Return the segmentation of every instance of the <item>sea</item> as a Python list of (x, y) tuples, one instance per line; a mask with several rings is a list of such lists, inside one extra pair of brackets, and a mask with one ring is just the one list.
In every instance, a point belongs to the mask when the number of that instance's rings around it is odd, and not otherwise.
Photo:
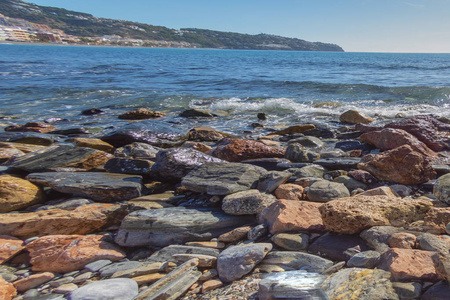
[[(0, 44), (0, 127), (34, 121), (58, 121), (56, 126), (61, 129), (78, 128), (94, 128), (101, 134), (129, 123), (116, 117), (125, 112), (142, 107), (167, 113), (160, 121), (187, 130), (195, 126), (206, 125), (225, 132), (237, 134), (264, 132), (293, 125), (310, 123), (332, 127), (339, 127), (339, 115), (352, 108), (374, 117), (379, 124), (396, 118), (421, 114), (431, 114), (450, 118), (450, 54), (362, 53), (195, 49), (169, 49)], [(178, 115), (188, 109), (201, 109), (210, 111), (216, 117), (189, 119)], [(99, 108), (104, 112), (95, 116), (83, 116), (80, 111), (91, 108)], [(257, 117), (258, 112), (267, 114), (267, 120), (261, 122)], [(253, 123), (260, 123), (265, 127), (255, 129)]]

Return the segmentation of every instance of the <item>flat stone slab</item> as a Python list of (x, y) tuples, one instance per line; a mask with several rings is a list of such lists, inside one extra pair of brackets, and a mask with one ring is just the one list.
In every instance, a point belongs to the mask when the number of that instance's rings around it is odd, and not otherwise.
[(301, 269), (310, 272), (322, 273), (333, 265), (332, 261), (319, 256), (302, 252), (290, 251), (273, 251), (266, 255), (265, 259), (256, 267), (260, 268), (266, 265), (278, 266), (286, 270), (299, 270)]
[(70, 293), (69, 298), (71, 300), (80, 300), (91, 299), (106, 300), (111, 299), (132, 300), (139, 294), (138, 285), (134, 280), (125, 278), (116, 278), (118, 279), (113, 279), (98, 281), (84, 286)]
[(27, 179), (33, 183), (50, 187), (59, 192), (72, 194), (77, 196), (86, 197), (93, 200), (101, 202), (113, 202), (127, 200), (141, 196), (142, 188), (142, 177), (135, 175), (114, 174), (110, 173), (78, 172), (49, 172), (47, 173), (33, 173), (28, 175)]
[(333, 170), (338, 170), (342, 169), (346, 170), (351, 169), (357, 169), (357, 165), (361, 162), (361, 158), (344, 157), (346, 158), (331, 158), (321, 159), (314, 161), (314, 163), (322, 166), (328, 169)]
[(176, 207), (174, 208), (166, 208), (155, 210), (149, 210), (137, 211), (130, 214), (124, 219), (115, 239), (119, 245), (132, 247), (137, 246), (151, 246), (162, 247), (173, 244), (180, 244), (191, 241), (209, 240), (233, 229), (237, 227), (254, 223), (255, 219), (251, 216), (236, 216), (228, 215), (219, 209), (186, 209), (182, 207)]
[(37, 145), (48, 146), (54, 143), (55, 141), (54, 137), (48, 134), (37, 133), (29, 132), (0, 132), (0, 142), (12, 142)]
[(185, 254), (206, 255), (215, 257), (219, 257), (219, 250), (211, 248), (194, 246), (176, 245), (170, 245), (156, 252), (149, 257), (147, 261), (154, 262), (160, 262), (175, 261), (177, 260), (173, 257), (174, 255)]

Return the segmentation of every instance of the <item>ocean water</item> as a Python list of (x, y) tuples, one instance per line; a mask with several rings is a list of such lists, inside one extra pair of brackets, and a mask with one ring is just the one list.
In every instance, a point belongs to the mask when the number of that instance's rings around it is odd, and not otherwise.
[[(450, 117), (450, 54), (349, 53), (221, 50), (89, 47), (19, 45), (0, 44), (0, 127), (57, 117), (69, 120), (56, 125), (61, 129), (79, 127), (100, 127), (106, 130), (128, 123), (116, 118), (119, 114), (141, 107), (167, 112), (167, 116), (162, 120), (176, 126), (190, 128), (197, 125), (209, 125), (224, 131), (238, 134), (252, 130), (251, 124), (258, 121), (255, 115), (260, 112), (268, 113), (269, 118), (264, 124), (266, 128), (277, 128), (295, 124), (313, 122), (336, 126), (340, 114), (349, 109), (356, 109), (375, 117), (378, 122), (387, 122), (400, 113), (404, 115), (429, 114)], [(179, 113), (190, 108), (208, 109), (219, 116), (214, 118), (191, 120), (179, 117)], [(95, 116), (82, 116), (79, 112), (89, 108), (101, 108), (105, 113)]]

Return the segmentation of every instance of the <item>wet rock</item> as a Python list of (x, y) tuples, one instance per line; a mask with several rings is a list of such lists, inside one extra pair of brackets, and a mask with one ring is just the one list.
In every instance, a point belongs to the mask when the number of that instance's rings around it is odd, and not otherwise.
[(257, 264), (263, 260), (266, 255), (272, 248), (272, 244), (266, 243), (257, 243), (253, 244), (242, 244), (238, 246), (229, 247), (220, 254), (217, 261), (217, 268), (220, 280), (224, 282), (230, 282), (239, 279), (250, 272)]
[(308, 247), (309, 243), (309, 237), (307, 234), (299, 233), (279, 233), (274, 235), (271, 239), (273, 243), (274, 243), (278, 246), (284, 249), (292, 251), (297, 251), (304, 250)]
[(44, 195), (41, 189), (35, 185), (26, 180), (16, 177), (8, 175), (0, 175), (0, 213), (5, 213), (26, 208), (30, 206), (35, 204), (40, 203), (44, 200)]
[(300, 145), (296, 144), (291, 144), (286, 148), (286, 152), (284, 156), (287, 159), (293, 162), (299, 162), (308, 163), (313, 162), (319, 159), (320, 155), (317, 153), (313, 151), (307, 149)]
[(350, 191), (351, 191), (358, 189), (363, 189), (363, 190), (367, 188), (367, 186), (363, 183), (352, 178), (348, 176), (338, 176), (332, 181), (334, 182), (344, 184), (345, 187)]
[(8, 161), (25, 155), (25, 153), (18, 149), (14, 148), (0, 148), (0, 163), (4, 163)]
[(104, 204), (92, 204), (79, 207), (71, 211), (55, 209), (30, 213), (12, 214), (3, 214), (0, 220), (0, 234), (24, 238), (39, 236), (61, 234), (88, 234), (113, 225), (118, 225), (127, 212), (124, 208), (118, 205)]
[(413, 185), (427, 182), (432, 179), (434, 179), (436, 174), (431, 165), (431, 161), (426, 157), (415, 151), (409, 146), (405, 145), (389, 151), (387, 151), (377, 155), (369, 155), (365, 156), (362, 162), (358, 164), (358, 168), (369, 172), (379, 179), (407, 185)]
[(232, 230), (219, 236), (218, 239), (219, 241), (224, 242), (231, 243), (236, 242), (245, 238), (250, 230), (253, 229), (249, 226), (245, 226), (243, 227), (239, 227)]
[(303, 193), (304, 189), (302, 186), (295, 184), (282, 184), (276, 189), (274, 193), (277, 199), (294, 200), (303, 200)]
[(128, 200), (141, 196), (142, 186), (142, 176), (107, 173), (69, 172), (51, 172), (47, 173), (32, 173), (26, 178), (33, 183), (50, 187), (59, 192), (72, 194), (76, 196), (85, 197), (100, 202), (112, 202)]
[(232, 215), (240, 215), (257, 214), (277, 200), (273, 195), (266, 194), (254, 189), (252, 190), (243, 191), (228, 195), (223, 199), (222, 204), (222, 210), (226, 213)]
[(181, 130), (161, 121), (151, 120), (147, 120), (138, 123), (127, 125), (118, 130), (104, 136), (101, 139), (117, 148), (136, 142), (141, 142), (149, 144), (153, 146), (166, 148), (181, 145), (187, 138), (187, 134)]
[(268, 135), (289, 135), (299, 133), (303, 133), (308, 130), (316, 128), (315, 127), (315, 126), (311, 124), (305, 124), (303, 125), (297, 125), (291, 126), (282, 130), (279, 130), (271, 133)]
[(348, 249), (359, 249), (356, 251), (364, 251), (369, 250), (369, 248), (362, 239), (357, 236), (351, 235), (339, 235), (332, 233), (326, 233), (313, 242), (308, 249), (308, 252), (322, 256), (335, 261), (345, 261), (349, 260), (354, 253)]
[(188, 134), (188, 140), (193, 141), (218, 141), (230, 135), (217, 131), (214, 129), (210, 127), (205, 127), (201, 126), (203, 127), (197, 127), (190, 130)]
[(417, 241), (417, 237), (413, 234), (405, 232), (395, 232), (397, 233), (392, 233), (387, 242), (390, 248), (396, 248), (411, 249), (416, 248)]
[(210, 111), (201, 109), (188, 109), (179, 114), (180, 117), (194, 118), (197, 117), (212, 117), (214, 116)]
[(283, 200), (278, 200), (262, 211), (258, 217), (261, 223), (268, 225), (271, 234), (293, 231), (324, 231), (324, 226), (319, 211), (320, 203), (315, 203), (303, 201)]
[(182, 180), (182, 185), (189, 190), (200, 193), (206, 193), (210, 195), (226, 195), (256, 187), (257, 182), (261, 175), (265, 174), (266, 170), (262, 168), (246, 164), (228, 163), (206, 163), (190, 171)]
[(263, 269), (269, 266), (276, 266), (281, 268), (281, 270), (291, 271), (294, 270), (304, 270), (310, 272), (314, 272), (321, 273), (333, 266), (333, 262), (329, 260), (316, 255), (310, 254), (304, 252), (288, 251), (271, 251), (265, 258), (258, 266), (259, 269)]
[(281, 185), (288, 181), (291, 176), (291, 173), (287, 172), (274, 171), (270, 171), (260, 177), (258, 183), (257, 189), (262, 192), (267, 193), (271, 193), (274, 191)]
[(0, 299), (5, 300), (11, 300), (17, 295), (17, 291), (13, 284), (6, 282), (0, 275)]
[(325, 168), (319, 165), (312, 164), (312, 165), (301, 167), (303, 168), (291, 168), (286, 171), (291, 172), (293, 176), (298, 178), (307, 177), (311, 177), (320, 178), (322, 179), (326, 171)]
[(76, 290), (72, 291), (69, 296), (69, 300), (84, 300), (88, 299), (107, 300), (112, 299), (131, 300), (135, 298), (139, 293), (138, 288), (138, 284), (134, 280), (128, 279), (111, 279), (94, 282), (81, 287)]
[(27, 245), (26, 248), (29, 252), (33, 271), (46, 271), (60, 273), (66, 273), (82, 269), (87, 264), (97, 260), (106, 259), (116, 261), (125, 257), (125, 254), (115, 245), (106, 241), (102, 235), (92, 235), (88, 236), (74, 235), (53, 235), (40, 238)]
[(341, 114), (339, 118), (340, 122), (350, 124), (356, 124), (361, 123), (366, 124), (370, 123), (374, 121), (374, 119), (370, 117), (365, 114), (355, 110), (349, 110)]
[(169, 180), (180, 180), (196, 167), (200, 166), (206, 163), (215, 162), (215, 163), (226, 162), (222, 160), (203, 153), (193, 149), (183, 148), (177, 148), (173, 149), (159, 151), (156, 156), (155, 163), (151, 171), (157, 173), (159, 177)]
[(219, 256), (220, 251), (216, 249), (196, 246), (176, 245), (170, 245), (165, 247), (151, 255), (148, 259), (149, 262), (165, 262), (169, 261), (173, 262), (177, 260), (174, 259), (174, 255), (187, 254), (203, 255), (217, 257)]
[(381, 256), (379, 252), (375, 251), (363, 251), (365, 252), (361, 252), (354, 255), (348, 260), (347, 265), (348, 267), (352, 267), (365, 268), (372, 269), (376, 267), (377, 266)]
[(390, 273), (382, 270), (373, 270), (358, 268), (350, 268), (339, 271), (327, 278), (321, 287), (330, 299), (347, 299), (370, 300), (385, 300), (389, 299), (394, 300), (398, 300), (399, 298), (394, 289), (390, 280)]
[(372, 146), (368, 144), (359, 142), (359, 141), (350, 140), (348, 141), (342, 141), (335, 144), (335, 148), (338, 149), (340, 149), (347, 152), (351, 151), (360, 150), (364, 152), (367, 152), (374, 148)]
[(104, 167), (107, 172), (114, 173), (125, 174), (142, 175), (146, 175), (150, 174), (151, 169), (154, 164), (152, 161), (147, 160), (143, 160), (123, 158), (112, 158), (105, 163)]
[(245, 160), (240, 163), (250, 164), (256, 166), (261, 167), (267, 170), (268, 171), (276, 171), (284, 168), (279, 168), (279, 164), (289, 163), (289, 161), (285, 159), (281, 158), (262, 158), (260, 159), (255, 159)]
[(30, 122), (23, 125), (15, 125), (7, 126), (4, 130), (8, 132), (8, 131), (13, 132), (28, 132), (47, 133), (56, 130), (55, 126), (40, 122)]
[(442, 281), (437, 283), (431, 287), (422, 295), (421, 299), (424, 300), (447, 300), (450, 293), (450, 285), (446, 282)]
[(103, 110), (96, 108), (90, 108), (92, 109), (87, 109), (82, 111), (81, 114), (84, 115), (94, 115), (99, 114), (103, 112)]
[(312, 184), (308, 189), (306, 193), (307, 197), (310, 201), (321, 202), (327, 202), (336, 199), (340, 198), (349, 197), (351, 192), (346, 188), (344, 184), (340, 183), (330, 182), (325, 180), (321, 180)]
[(303, 147), (310, 148), (323, 148), (325, 144), (318, 138), (310, 136), (305, 136), (307, 137), (302, 137), (293, 139), (289, 141), (289, 144), (294, 144), (296, 143), (302, 145)]
[(448, 204), (450, 204), (450, 174), (446, 174), (438, 178), (435, 185), (434, 186), (433, 192), (437, 199), (442, 202)]
[(330, 158), (336, 158), (343, 157), (347, 156), (345, 152), (341, 149), (330, 149), (332, 150), (327, 150), (323, 152), (320, 152), (320, 154), (321, 158), (325, 159)]
[(423, 219), (432, 206), (431, 202), (424, 200), (409, 200), (398, 198), (393, 198), (386, 196), (354, 196), (356, 197), (343, 198), (328, 202), (319, 207), (323, 222), (327, 230), (343, 233), (350, 234), (358, 233), (365, 229), (373, 226), (390, 225), (399, 227), (412, 222)]
[(348, 172), (349, 173), (347, 174), (356, 180), (366, 184), (370, 184), (378, 182), (377, 178), (373, 176), (373, 175), (366, 171), (360, 170), (355, 170)]
[(434, 207), (429, 210), (424, 219), (424, 226), (427, 232), (438, 234), (445, 234), (447, 225), (450, 221), (450, 207)]
[(22, 240), (15, 238), (10, 236), (0, 235), (0, 264), (2, 264), (10, 259), (17, 254), (21, 252), (24, 248), (24, 244)]
[(153, 111), (146, 108), (138, 108), (138, 109), (128, 112), (125, 113), (118, 116), (119, 119), (132, 120), (141, 120), (155, 118), (163, 117), (167, 114), (161, 112)]
[(0, 132), (0, 142), (12, 142), (26, 144), (45, 146), (49, 146), (55, 142), (55, 140), (53, 137), (46, 134), (37, 133), (29, 132), (24, 133), (16, 132)]
[(39, 286), (51, 280), (55, 277), (55, 274), (54, 274), (50, 272), (43, 272), (45, 273), (34, 274), (25, 278), (18, 280), (14, 282), (14, 285), (17, 290), (17, 291), (22, 293), (28, 290)]
[(248, 224), (253, 222), (253, 217), (234, 216), (228, 215), (218, 210), (194, 209), (185, 209), (181, 207), (177, 208), (167, 208), (155, 210), (136, 211), (130, 214), (124, 219), (115, 239), (115, 242), (123, 246), (164, 246), (192, 241), (209, 240), (231, 230), (236, 227)]
[(145, 143), (144, 143), (135, 142), (128, 145), (119, 148), (113, 153), (117, 157), (127, 158), (140, 159), (145, 159), (152, 160), (156, 158), (156, 154), (160, 151), (160, 149)]
[(263, 158), (281, 158), (284, 156), (285, 150), (282, 148), (267, 146), (260, 142), (251, 140), (246, 140), (226, 138), (222, 140), (218, 146), (213, 150), (212, 155), (221, 159), (231, 162), (239, 162), (245, 160)]
[(76, 137), (78, 138), (73, 138), (66, 141), (76, 144), (74, 145), (78, 147), (83, 147), (90, 148), (103, 151), (109, 153), (113, 153), (114, 151), (114, 147), (108, 143), (96, 138), (84, 138)]
[(78, 168), (88, 171), (94, 168), (103, 166), (106, 162), (114, 156), (105, 152), (89, 148), (81, 147), (76, 147), (63, 145), (63, 146), (50, 147), (34, 152), (28, 154), (17, 159), (11, 166), (12, 169), (31, 173), (32, 172), (43, 172), (52, 171), (59, 168)]
[(338, 158), (320, 159), (315, 161), (314, 163), (322, 166), (330, 170), (343, 170), (356, 169), (358, 164), (361, 162), (361, 159), (356, 157), (344, 157), (342, 158)]
[(93, 201), (91, 200), (86, 199), (82, 198), (70, 198), (72, 199), (67, 199), (52, 201), (47, 202), (46, 201), (47, 205), (40, 206), (33, 211), (35, 212), (53, 209), (73, 210), (81, 206), (93, 203)]

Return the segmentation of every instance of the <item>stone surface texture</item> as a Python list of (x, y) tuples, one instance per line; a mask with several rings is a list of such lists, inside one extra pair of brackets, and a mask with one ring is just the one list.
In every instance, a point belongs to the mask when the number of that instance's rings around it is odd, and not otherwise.
[(277, 200), (273, 195), (262, 193), (255, 189), (243, 191), (228, 195), (223, 199), (222, 204), (222, 209), (225, 213), (233, 215), (238, 215), (257, 214)]
[(284, 157), (285, 150), (282, 148), (268, 146), (260, 142), (251, 140), (247, 140), (233, 139), (227, 138), (222, 140), (218, 146), (213, 150), (212, 155), (221, 159), (231, 162), (239, 162), (244, 160), (253, 159), (263, 158)]
[(10, 236), (0, 235), (0, 264), (2, 264), (10, 259), (15, 255), (21, 252), (24, 248), (24, 244), (22, 240), (15, 238)]
[(0, 175), (0, 213), (5, 213), (26, 208), (32, 205), (42, 202), (44, 199), (44, 195), (41, 189), (37, 186), (31, 183), (27, 180), (12, 176), (8, 175)]
[(69, 298), (71, 300), (108, 300), (113, 299), (128, 300), (132, 300), (139, 294), (138, 285), (134, 280), (130, 279), (108, 279), (110, 280), (105, 280), (91, 283), (81, 287), (74, 291), (70, 293)]
[(374, 121), (374, 119), (370, 117), (365, 114), (355, 110), (349, 110), (341, 114), (339, 118), (340, 122), (350, 124), (356, 124), (361, 123), (366, 124), (370, 123)]
[(5, 281), (1, 275), (0, 277), (0, 299), (5, 300), (11, 300), (17, 295), (17, 291), (15, 287), (10, 283)]
[(322, 180), (314, 183), (309, 187), (306, 193), (308, 200), (316, 202), (327, 202), (335, 199), (349, 197), (350, 193), (346, 186), (342, 183), (330, 182), (326, 180)]

